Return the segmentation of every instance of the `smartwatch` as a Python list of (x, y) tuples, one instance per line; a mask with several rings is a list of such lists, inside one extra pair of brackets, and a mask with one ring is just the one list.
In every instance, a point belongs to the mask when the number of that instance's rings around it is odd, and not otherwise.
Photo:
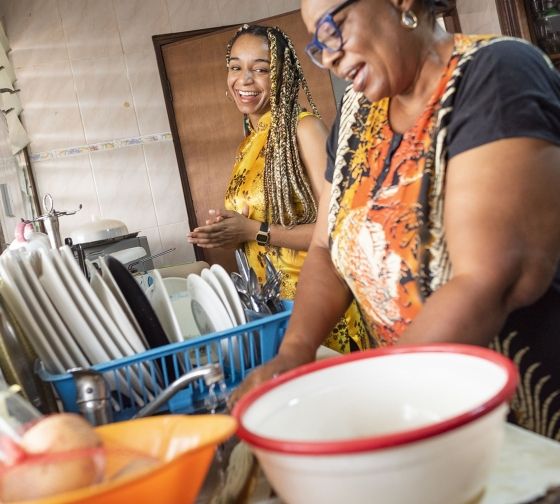
[(269, 224), (265, 222), (263, 222), (260, 226), (259, 230), (256, 235), (256, 241), (259, 245), (264, 246), (268, 245), (269, 243), (270, 235)]

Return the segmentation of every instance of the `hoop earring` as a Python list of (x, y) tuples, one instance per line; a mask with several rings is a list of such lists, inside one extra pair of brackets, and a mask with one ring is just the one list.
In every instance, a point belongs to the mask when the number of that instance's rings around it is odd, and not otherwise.
[(412, 10), (407, 10), (409, 11), (403, 11), (401, 15), (401, 25), (405, 28), (411, 30), (417, 28), (418, 24), (418, 19), (416, 15)]

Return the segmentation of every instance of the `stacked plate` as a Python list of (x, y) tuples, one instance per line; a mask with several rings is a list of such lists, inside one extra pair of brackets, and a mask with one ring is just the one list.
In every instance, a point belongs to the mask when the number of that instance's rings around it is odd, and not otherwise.
[[(143, 290), (137, 281), (119, 261), (110, 256), (100, 258), (95, 264), (87, 263), (90, 283), (82, 272), (69, 247), (65, 246), (57, 250), (41, 250), (37, 252), (9, 251), (0, 256), (0, 297), (22, 328), (22, 332), (48, 372), (52, 374), (60, 374), (77, 367), (87, 368), (93, 365), (132, 356), (150, 349), (204, 334), (230, 329), (246, 322), (243, 307), (230, 276), (221, 266), (216, 265), (202, 271), (201, 275), (192, 274), (185, 278), (162, 278), (157, 270), (151, 272), (150, 286)], [(130, 367), (130, 375), (123, 372), (106, 377), (113, 390), (128, 390), (128, 398), (140, 405), (153, 398), (162, 387), (161, 370), (156, 363), (141, 363)]]
[(226, 330), (246, 323), (244, 310), (232, 280), (224, 268), (219, 265), (214, 265), (203, 270), (200, 275), (192, 274), (186, 278), (187, 292), (190, 297), (193, 315), (201, 334), (205, 334), (213, 332)]
[[(0, 295), (21, 326), (29, 342), (49, 373), (63, 373), (70, 369), (78, 367), (88, 368), (92, 365), (134, 355), (153, 346), (146, 339), (137, 318), (131, 313), (130, 307), (109, 269), (102, 278), (94, 272), (91, 284), (87, 282), (69, 247), (63, 247), (59, 250), (42, 250), (37, 253), (8, 252), (0, 256)], [(138, 364), (127, 376), (117, 374), (107, 377), (112, 390), (131, 390), (129, 399), (139, 404), (152, 399), (157, 389), (157, 376)], [(169, 343), (161, 329), (161, 344)]]

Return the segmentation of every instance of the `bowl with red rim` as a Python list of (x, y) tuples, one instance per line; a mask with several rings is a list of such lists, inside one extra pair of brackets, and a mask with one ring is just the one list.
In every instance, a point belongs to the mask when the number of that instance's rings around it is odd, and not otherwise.
[(518, 379), (516, 367), (509, 359), (487, 348), (454, 344), (431, 345), (377, 349), (308, 364), (266, 382), (242, 398), (232, 412), (239, 424), (237, 435), (250, 445), (274, 490), (286, 504), (351, 502), (355, 504), (377, 502), (385, 504), (463, 504), (475, 501), (483, 491), (490, 472), (499, 454), (508, 404), (515, 391)]

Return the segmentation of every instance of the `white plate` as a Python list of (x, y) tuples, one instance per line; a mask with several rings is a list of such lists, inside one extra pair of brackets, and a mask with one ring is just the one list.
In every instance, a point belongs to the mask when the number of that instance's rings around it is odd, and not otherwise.
[(65, 367), (49, 343), (36, 321), (30, 313), (27, 305), (13, 279), (3, 266), (4, 265), (0, 264), (0, 275), (3, 279), (0, 282), (0, 294), (6, 301), (9, 307), (14, 313), (17, 319), (21, 324), (28, 337), (30, 345), (32, 345), (48, 371), (52, 373), (65, 373)]
[(74, 368), (76, 364), (63, 343), (60, 339), (52, 324), (48, 318), (24, 275), (19, 263), (16, 254), (6, 254), (2, 256), (2, 265), (7, 272), (8, 278), (18, 289), (24, 300), (31, 315), (35, 320), (47, 341), (59, 358), (60, 362), (64, 365), (65, 369)]
[(191, 302), (191, 298), (187, 291), (187, 283), (186, 278), (172, 277), (163, 278), (163, 282), (169, 295), (172, 307), (180, 327), (182, 335), (184, 339), (195, 337), (200, 335), (199, 331), (192, 312)]
[(218, 296), (206, 281), (196, 274), (192, 274), (187, 277), (187, 291), (192, 299), (192, 309), (195, 320), (201, 335), (217, 331), (222, 331), (234, 327), (232, 322), (226, 310)]
[(64, 273), (67, 283), (71, 284), (78, 289), (89, 310), (88, 315), (90, 324), (94, 330), (100, 333), (103, 337), (110, 338), (115, 344), (109, 348), (109, 354), (112, 355), (111, 348), (115, 350), (113, 358), (134, 355), (134, 351), (91, 287), (75, 259), (71, 250), (68, 246), (64, 246), (59, 249), (61, 261), (57, 261)]
[(32, 265), (33, 261), (32, 255), (22, 256), (19, 259), (18, 263), (25, 278), (36, 298), (45, 315), (50, 321), (55, 332), (57, 338), (69, 353), (72, 360), (72, 367), (88, 367), (92, 364), (70, 333), (59, 314), (48, 297), (39, 281), (38, 276)]
[(86, 262), (90, 276), (90, 284), (93, 290), (109, 314), (113, 319), (127, 339), (135, 353), (141, 353), (147, 350), (135, 327), (130, 321), (125, 312), (111, 290), (110, 290), (103, 277), (97, 271), (87, 259)]
[(233, 325), (233, 326), (237, 326), (237, 320), (235, 315), (223, 288), (222, 287), (220, 282), (218, 279), (210, 269), (206, 268), (201, 272), (201, 276), (210, 286), (218, 296), (220, 300), (224, 306)]
[(50, 251), (40, 251), (41, 265), (41, 271), (39, 280), (53, 304), (65, 322), (67, 326), (78, 343), (93, 364), (108, 362), (111, 358), (105, 349), (98, 340), (97, 336), (92, 330), (73, 299), (67, 286), (63, 281), (60, 273), (54, 263), (54, 256), (49, 253), (57, 251)]
[(183, 341), (182, 331), (180, 327), (163, 280), (160, 274), (157, 270), (153, 270), (153, 283), (146, 291), (146, 295), (160, 322), (170, 342), (178, 342)]
[(123, 353), (120, 350), (113, 339), (109, 334), (99, 316), (94, 312), (93, 307), (88, 301), (78, 285), (75, 278), (73, 276), (57, 250), (50, 250), (50, 259), (67, 290), (90, 330), (104, 349), (110, 360), (112, 360), (124, 357)]
[(213, 264), (210, 269), (213, 273), (219, 282), (233, 311), (238, 325), (246, 324), (246, 319), (243, 307), (234, 284), (226, 270), (220, 264)]
[(103, 280), (123, 310), (130, 322), (135, 328), (137, 333), (140, 337), (145, 348), (150, 348), (139, 325), (127, 302), (108, 267), (104, 257), (99, 257), (98, 262)]
[[(132, 348), (115, 324), (97, 297), (81, 272), (69, 248), (67, 246), (66, 259), (61, 255), (66, 248), (61, 246), (60, 253), (56, 250), (50, 250), (51, 259), (62, 280), (72, 297), (75, 304), (89, 326), (91, 330), (103, 347), (110, 360), (118, 359), (135, 354)], [(130, 367), (130, 377), (133, 389), (139, 396), (135, 395), (136, 402), (144, 404), (140, 397), (143, 391), (141, 379), (137, 372), (135, 367)], [(123, 370), (121, 374), (124, 383), (120, 383), (121, 391), (127, 391), (127, 373)], [(142, 369), (146, 381), (150, 383), (150, 375)], [(147, 385), (148, 399), (152, 399), (151, 391)], [(71, 270), (75, 264), (77, 276)]]

